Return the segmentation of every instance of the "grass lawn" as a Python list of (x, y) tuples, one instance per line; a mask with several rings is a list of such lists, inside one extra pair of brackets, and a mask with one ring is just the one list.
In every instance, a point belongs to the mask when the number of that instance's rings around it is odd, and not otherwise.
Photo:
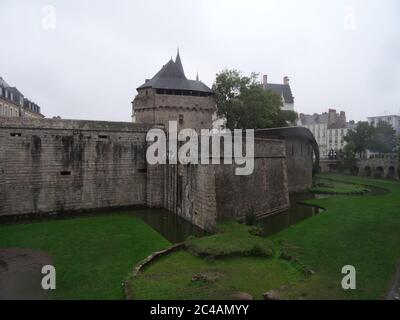
[(57, 275), (57, 288), (54, 294), (54, 298), (59, 299), (124, 299), (123, 289), (121, 285), (136, 264), (153, 252), (167, 247), (171, 244), (139, 218), (129, 215), (117, 214), (112, 216), (89, 217), (14, 225), (0, 225), (0, 248), (27, 248), (46, 252), (54, 259)]
[[(246, 292), (261, 300), (261, 294), (266, 290), (277, 288), (290, 282), (295, 282), (303, 278), (302, 273), (289, 262), (281, 259), (268, 259), (261, 257), (230, 257), (212, 260), (199, 258), (186, 251), (179, 251), (164, 257), (147, 267), (144, 273), (131, 281), (134, 298), (139, 299), (159, 299), (166, 300), (173, 299), (184, 300), (188, 299), (205, 300), (225, 300), (234, 299), (237, 292)], [(204, 278), (192, 282), (192, 277), (200, 276)]]
[[(367, 179), (345, 176), (320, 175), (326, 178), (333, 179), (337, 181), (368, 185), (389, 190), (388, 194), (376, 196), (370, 195), (348, 197), (342, 196), (309, 201), (312, 203), (327, 208), (325, 212), (279, 233), (270, 239), (275, 242), (285, 241), (290, 243), (293, 247), (291, 254), (298, 257), (301, 262), (316, 271), (316, 275), (288, 290), (287, 296), (292, 298), (302, 296), (307, 298), (368, 299), (380, 299), (384, 298), (388, 289), (389, 283), (395, 272), (396, 263), (400, 257), (400, 184), (391, 181)], [(357, 290), (346, 291), (342, 290), (340, 284), (343, 276), (340, 271), (344, 265), (353, 265), (357, 271)]]
[(269, 257), (273, 256), (273, 244), (267, 239), (254, 236), (251, 233), (257, 232), (258, 228), (254, 227), (248, 227), (233, 221), (230, 221), (219, 224), (219, 233), (206, 237), (198, 238), (190, 237), (185, 243), (189, 250), (196, 255), (204, 257), (210, 257), (217, 258), (231, 256), (254, 256)]
[[(341, 176), (322, 175), (319, 177), (333, 179), (338, 182), (345, 182), (384, 188), (390, 192), (384, 195), (340, 196), (308, 201), (326, 209), (323, 213), (291, 227), (269, 238), (269, 245), (262, 239), (251, 235), (243, 229), (248, 227), (234, 223), (222, 225), (224, 233), (206, 238), (188, 240), (189, 245), (197, 249), (192, 251), (201, 255), (192, 255), (189, 251), (177, 252), (162, 258), (147, 268), (136, 278), (130, 280), (134, 296), (139, 299), (204, 299), (231, 298), (236, 291), (247, 292), (260, 299), (263, 292), (286, 285), (290, 285), (281, 294), (282, 298), (327, 299), (381, 299), (385, 297), (391, 279), (395, 272), (396, 263), (400, 256), (400, 183)], [(274, 253), (272, 257), (233, 256), (217, 254), (212, 259), (206, 258), (211, 253), (242, 252), (249, 253), (256, 238), (261, 246), (272, 248)], [(347, 291), (341, 289), (342, 269), (346, 265), (353, 265), (357, 272), (357, 290)], [(206, 281), (191, 281), (199, 273)], [(316, 272), (308, 277), (304, 273), (304, 269)], [(292, 260), (283, 260), (282, 252), (286, 259), (291, 256)]]
[(359, 195), (367, 193), (370, 191), (367, 187), (361, 185), (344, 183), (335, 181), (320, 179), (316, 179), (315, 185), (309, 189), (310, 192), (318, 194), (326, 194), (349, 195)]

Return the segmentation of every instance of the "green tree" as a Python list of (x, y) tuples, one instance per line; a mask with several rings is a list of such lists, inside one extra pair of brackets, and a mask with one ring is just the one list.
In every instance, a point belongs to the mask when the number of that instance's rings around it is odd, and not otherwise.
[(364, 158), (366, 151), (370, 146), (371, 140), (374, 134), (375, 128), (367, 122), (359, 122), (356, 128), (348, 132), (344, 139), (347, 143), (351, 143), (355, 153), (358, 153), (360, 158)]
[(389, 153), (394, 152), (397, 145), (396, 132), (391, 125), (384, 122), (379, 122), (374, 131), (371, 139), (369, 145), (369, 150), (373, 152), (380, 153)]
[(397, 150), (398, 162), (398, 177), (400, 180), (400, 135), (396, 137), (396, 141), (397, 145), (396, 146)]
[(281, 110), (280, 113), (280, 119), (278, 119), (278, 126), (281, 127), (286, 127), (288, 124), (293, 125), (295, 126), (299, 117), (298, 118), (298, 113), (297, 113), (293, 111), (285, 110)]
[(357, 167), (356, 150), (355, 146), (353, 142), (349, 142), (344, 148), (341, 159), (341, 163), (342, 169), (346, 169), (350, 171), (351, 174), (355, 175), (357, 174), (356, 169)]
[(217, 75), (213, 88), (215, 95), (218, 116), (226, 118), (226, 127), (230, 129), (255, 129), (276, 127), (287, 126), (297, 120), (297, 114), (293, 112), (287, 112), (282, 110), (282, 100), (280, 96), (272, 91), (264, 90), (261, 85), (257, 80), (258, 76), (255, 72), (248, 77), (242, 75), (240, 71), (225, 69)]

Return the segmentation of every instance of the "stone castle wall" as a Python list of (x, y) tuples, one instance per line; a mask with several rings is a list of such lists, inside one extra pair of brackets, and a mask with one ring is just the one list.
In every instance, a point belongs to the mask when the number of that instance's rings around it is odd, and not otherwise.
[(105, 208), (119, 206), (144, 205), (146, 201), (146, 184), (147, 180), (144, 145), (148, 126), (125, 123), (120, 123), (85, 121), (51, 120), (0, 118), (0, 216), (24, 214), (58, 212), (74, 210)]
[(128, 123), (88, 121), (34, 119), (0, 118), (0, 217), (16, 215), (75, 211), (138, 205), (156, 208), (165, 208), (204, 229), (211, 230), (218, 221), (242, 218), (251, 213), (259, 216), (281, 211), (289, 208), (289, 191), (298, 188), (303, 190), (312, 178), (312, 163), (311, 152), (306, 144), (302, 145), (298, 140), (255, 139), (254, 172), (248, 176), (235, 175), (235, 165), (217, 164), (179, 165), (148, 165), (145, 160), (146, 146), (146, 134), (151, 126)]
[(307, 142), (300, 138), (285, 138), (286, 148), (287, 170), (289, 185), (289, 193), (296, 193), (304, 191), (311, 187), (313, 183), (312, 179), (313, 173), (313, 152), (311, 144)]
[(245, 176), (239, 176), (234, 173), (235, 165), (219, 165), (215, 167), (216, 194), (216, 198), (218, 217), (218, 221), (233, 219), (243, 219), (248, 215), (262, 216), (283, 211), (288, 209), (290, 205), (289, 198), (289, 184), (287, 173), (287, 163), (285, 143), (281, 140), (263, 139), (255, 139), (255, 148), (254, 171), (251, 175)]
[(269, 129), (256, 131), (256, 137), (271, 138), (279, 139), (285, 143), (287, 167), (288, 188), (290, 193), (296, 193), (305, 191), (312, 186), (313, 168), (313, 157), (314, 151), (311, 142), (306, 140), (303, 133), (294, 134), (289, 131), (301, 129), (299, 128), (288, 127), (290, 128), (280, 128), (278, 132), (274, 132), (274, 129), (270, 130)]
[[(254, 171), (250, 176), (239, 176), (235, 174), (236, 165), (221, 164), (175, 165), (159, 166), (161, 165), (148, 166), (148, 186), (152, 185), (156, 194), (148, 205), (156, 207), (163, 207), (202, 228), (211, 231), (217, 222), (232, 219), (243, 219), (249, 214), (261, 216), (289, 209), (289, 195), (285, 143), (281, 140), (255, 139), (255, 148)], [(161, 185), (158, 181), (164, 181), (161, 192)]]

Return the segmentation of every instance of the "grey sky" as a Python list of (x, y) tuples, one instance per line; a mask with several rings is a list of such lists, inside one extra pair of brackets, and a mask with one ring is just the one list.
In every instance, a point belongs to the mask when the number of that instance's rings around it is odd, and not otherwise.
[[(205, 1), (172, 0), (168, 1), (78, 1), (0, 0), (0, 28), (1, 32), (0, 75), (11, 85), (15, 85), (29, 98), (41, 105), (43, 113), (48, 117), (59, 115), (65, 118), (130, 121), (132, 99), (136, 93), (135, 88), (154, 75), (171, 56), (175, 57), (179, 45), (187, 77), (194, 79), (197, 71), (202, 81), (211, 86), (217, 72), (226, 67), (239, 69), (245, 73), (256, 72), (268, 74), (270, 82), (281, 82), (284, 75), (290, 76), (297, 112), (310, 113), (326, 111), (330, 107), (347, 111), (349, 119), (362, 120), (369, 116), (400, 112), (400, 2), (396, 0), (303, 0), (235, 1), (231, 0)], [(56, 30), (43, 30), (42, 23), (45, 15), (42, 11), (47, 4), (56, 8)]]

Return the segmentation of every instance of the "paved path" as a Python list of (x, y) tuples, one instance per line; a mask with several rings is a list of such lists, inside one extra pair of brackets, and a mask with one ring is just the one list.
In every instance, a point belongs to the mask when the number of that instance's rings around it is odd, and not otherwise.
[(28, 249), (0, 249), (0, 300), (42, 300), (49, 299), (48, 291), (43, 290), (41, 286), (42, 277), (41, 270), (44, 265), (53, 265), (52, 258), (45, 253)]
[(397, 268), (396, 273), (391, 283), (391, 285), (387, 298), (387, 300), (400, 300), (400, 260), (398, 264), (397, 263)]

